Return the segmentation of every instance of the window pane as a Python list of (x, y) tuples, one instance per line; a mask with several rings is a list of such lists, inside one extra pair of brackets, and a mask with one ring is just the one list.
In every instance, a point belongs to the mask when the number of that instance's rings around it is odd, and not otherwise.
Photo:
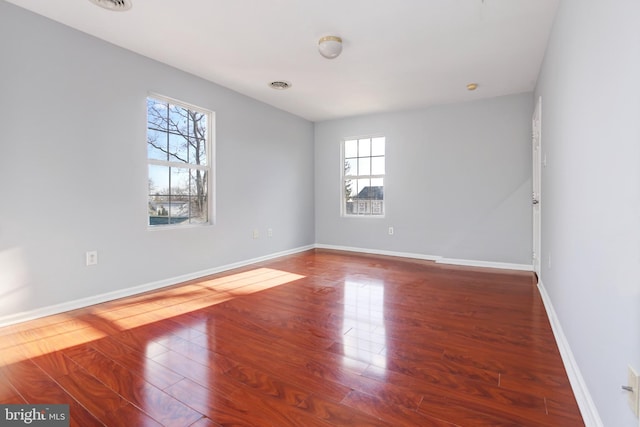
[(167, 120), (166, 122), (168, 104), (148, 97), (147, 102), (147, 110), (148, 122), (147, 126), (150, 128), (165, 130), (167, 129)]
[(159, 131), (155, 130), (148, 129), (147, 134), (147, 145), (148, 157), (149, 159), (162, 160), (166, 161), (168, 157), (167, 152), (167, 134)]
[(158, 194), (163, 195), (169, 195), (169, 174), (170, 168), (165, 166), (149, 165), (149, 194), (152, 195)]
[(207, 118), (205, 114), (194, 111), (189, 111), (189, 126), (188, 133), (189, 137), (195, 138), (199, 138), (202, 140), (206, 140)]
[(360, 157), (370, 156), (371, 155), (370, 146), (370, 139), (360, 139), (359, 141), (358, 139), (358, 144), (359, 148), (358, 155)]
[(347, 176), (354, 176), (358, 174), (357, 163), (357, 159), (345, 159), (345, 164), (344, 175)]
[(149, 225), (165, 225), (170, 223), (169, 210), (168, 211), (170, 196), (160, 196), (156, 195), (158, 196), (149, 197)]
[(183, 168), (171, 168), (171, 197), (169, 211), (169, 215), (172, 217), (170, 223), (175, 224), (183, 223), (189, 219), (190, 183), (189, 169)]
[(169, 117), (168, 130), (172, 132), (181, 133), (187, 135), (188, 127), (188, 110), (182, 107), (174, 105), (169, 105)]
[(371, 170), (371, 174), (374, 175), (384, 175), (385, 173), (385, 158), (383, 157), (372, 157), (371, 160), (372, 167)]
[(372, 189), (374, 189), (372, 193), (372, 198), (379, 199), (384, 199), (384, 189), (383, 178), (373, 178), (375, 179), (371, 179), (371, 185)]
[(170, 178), (171, 180), (171, 194), (175, 197), (188, 197), (190, 191), (190, 187), (189, 180), (190, 176), (189, 169), (185, 168), (177, 168), (174, 167), (170, 168), (171, 172)]
[(370, 186), (370, 179), (358, 179), (357, 182), (357, 197), (360, 198), (367, 198), (368, 190)]
[(169, 161), (176, 162), (181, 162), (188, 163), (187, 140), (183, 136), (171, 133), (169, 135)]
[(372, 141), (372, 146), (371, 155), (374, 156), (383, 156), (385, 153), (385, 139), (384, 137), (381, 137), (377, 138), (373, 138)]
[(344, 189), (346, 198), (352, 198), (356, 196), (357, 194), (357, 185), (356, 180), (345, 180), (345, 185)]
[(193, 164), (202, 165), (207, 165), (206, 144), (206, 139), (198, 137), (192, 137), (189, 139), (188, 154), (189, 163)]
[(380, 215), (384, 214), (384, 201), (382, 200), (371, 200), (371, 214), (374, 215)]
[(169, 168), (164, 166), (149, 165), (149, 178), (148, 182), (149, 186), (148, 205), (148, 209), (149, 225), (160, 225), (169, 223), (169, 209), (170, 205), (169, 184)]
[(189, 215), (189, 223), (206, 223), (208, 216), (208, 212), (207, 175), (206, 171), (198, 170), (191, 170), (190, 182)]
[(369, 157), (365, 157), (367, 158), (359, 158), (358, 161), (358, 174), (356, 174), (360, 176), (365, 175), (370, 175), (371, 173), (371, 166), (370, 162), (371, 158)]
[(371, 208), (371, 215), (384, 215), (384, 193), (383, 178), (376, 178), (371, 180), (371, 190), (369, 194), (370, 198)]
[(357, 214), (360, 214), (365, 215), (370, 213), (370, 201), (365, 199), (358, 199), (356, 208), (357, 210)]
[(347, 140), (349, 141), (345, 141), (345, 158), (352, 158), (357, 157), (358, 144), (356, 140)]

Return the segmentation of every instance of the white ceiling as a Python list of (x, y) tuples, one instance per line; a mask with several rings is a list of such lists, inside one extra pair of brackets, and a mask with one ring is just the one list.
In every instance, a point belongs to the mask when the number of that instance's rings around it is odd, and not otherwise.
[[(85, 0), (7, 0), (12, 3), (117, 45), (191, 73), (312, 121), (317, 121), (369, 113), (410, 109), (529, 91), (534, 89), (558, 0), (174, 0), (133, 0), (133, 8), (125, 12), (113, 12), (98, 7)], [(324, 35), (338, 35), (345, 41), (342, 55), (332, 61), (321, 57), (317, 50), (317, 40)], [(273, 79), (292, 82), (292, 87), (283, 92), (267, 86)], [(466, 91), (466, 83), (477, 82), (479, 86), (475, 92)]]

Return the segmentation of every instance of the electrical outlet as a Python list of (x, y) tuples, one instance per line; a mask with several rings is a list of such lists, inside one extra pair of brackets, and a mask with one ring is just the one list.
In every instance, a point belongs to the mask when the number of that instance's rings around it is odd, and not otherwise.
[(259, 231), (258, 229), (254, 229), (253, 232), (253, 239), (258, 239), (259, 237)]
[(392, 226), (388, 227), (388, 233), (389, 235), (393, 235), (394, 233), (394, 228), (395, 227)]
[(628, 401), (629, 405), (636, 417), (640, 416), (639, 415), (640, 397), (639, 389), (638, 389), (640, 381), (636, 372), (631, 366), (628, 366), (628, 379), (627, 386), (631, 390), (627, 390), (628, 394)]
[(267, 237), (271, 238), (272, 236), (273, 238), (273, 230), (272, 228), (268, 228), (267, 231)]
[(98, 252), (96, 251), (87, 251), (86, 254), (86, 266), (90, 266), (99, 264), (98, 263)]

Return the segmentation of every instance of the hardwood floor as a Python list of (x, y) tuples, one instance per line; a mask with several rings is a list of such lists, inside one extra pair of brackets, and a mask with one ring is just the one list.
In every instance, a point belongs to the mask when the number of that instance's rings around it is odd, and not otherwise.
[(445, 266), (423, 261), (315, 250), (265, 262), (158, 291), (0, 329), (0, 403), (68, 403), (72, 426), (340, 426), (584, 426), (557, 349), (532, 273)]

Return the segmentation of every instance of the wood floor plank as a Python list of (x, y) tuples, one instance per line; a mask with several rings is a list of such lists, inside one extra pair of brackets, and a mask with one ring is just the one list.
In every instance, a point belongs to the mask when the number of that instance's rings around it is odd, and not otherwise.
[[(145, 381), (161, 389), (167, 388), (183, 379), (183, 377), (155, 362), (146, 354), (127, 346), (116, 339), (112, 337), (107, 337), (91, 343), (91, 347), (107, 356), (132, 372), (143, 373)], [(154, 351), (151, 355), (157, 355)]]
[(107, 387), (84, 370), (78, 368), (73, 370), (70, 374), (60, 377), (56, 380), (64, 389), (68, 393), (72, 396), (97, 419), (105, 423), (108, 419), (107, 414), (116, 412), (121, 408), (129, 404), (126, 400), (112, 390)]
[(525, 272), (441, 265), (428, 261), (317, 249), (269, 260), (151, 292), (0, 329), (0, 403), (69, 403), (72, 426), (179, 426), (190, 427), (249, 426), (389, 426), (480, 427), (484, 426), (561, 427), (585, 426), (569, 382), (533, 274)]
[(118, 411), (105, 413), (105, 425), (111, 427), (129, 427), (133, 426), (140, 427), (161, 427), (167, 424), (162, 424), (141, 410), (130, 403), (128, 403), (117, 410)]
[(164, 425), (188, 426), (203, 416), (179, 401), (175, 399), (146, 381), (144, 377), (120, 365), (102, 353), (88, 346), (83, 348), (77, 348), (65, 351), (65, 355), (76, 363), (103, 384), (125, 399), (131, 404), (139, 408), (151, 417)]
[(341, 402), (347, 406), (355, 408), (378, 417), (394, 426), (411, 425), (425, 427), (456, 427), (456, 425), (430, 416), (405, 407), (401, 405), (396, 405), (391, 402), (354, 390)]
[(206, 417), (203, 417), (190, 426), (191, 427), (222, 427), (220, 424), (216, 423), (210, 419)]
[(41, 369), (31, 361), (26, 360), (15, 364), (8, 368), (0, 368), (0, 376), (1, 382), (10, 385), (19, 393), (24, 402), (14, 402), (17, 403), (46, 404), (68, 404), (70, 408), (70, 426), (100, 426), (104, 424), (99, 420), (80, 404), (74, 396), (62, 387)]

